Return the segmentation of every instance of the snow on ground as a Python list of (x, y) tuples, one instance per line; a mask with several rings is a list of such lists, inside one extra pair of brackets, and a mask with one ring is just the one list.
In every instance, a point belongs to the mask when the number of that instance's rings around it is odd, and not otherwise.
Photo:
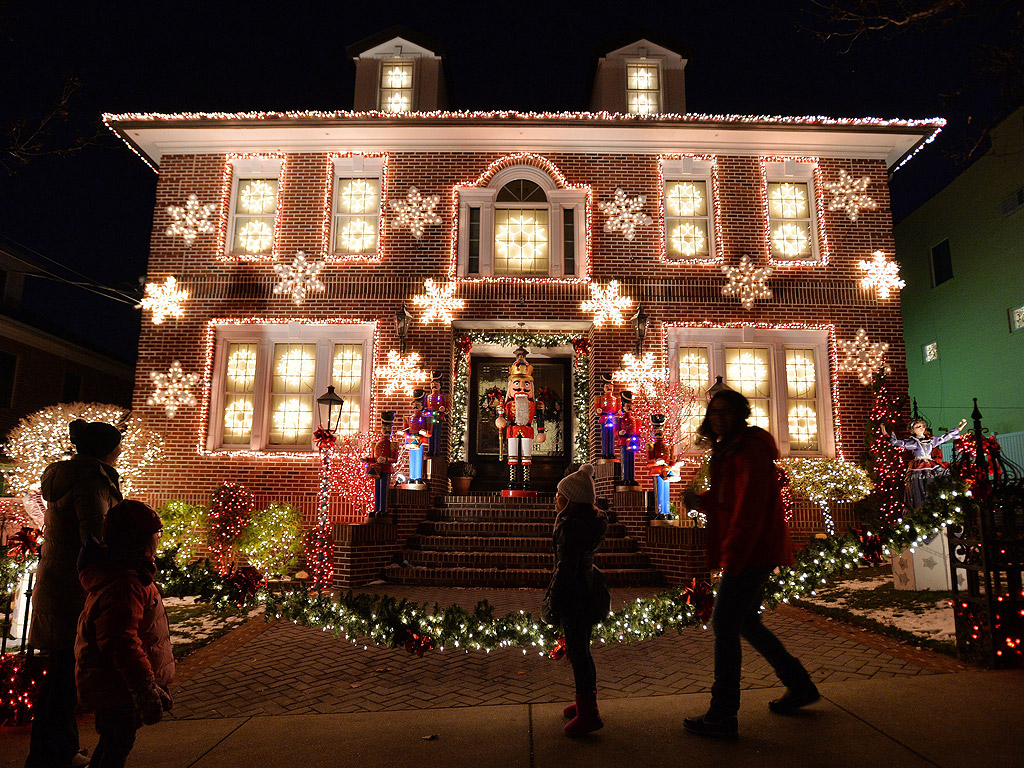
[(220, 636), (251, 618), (262, 614), (263, 610), (262, 605), (247, 612), (237, 611), (219, 611), (207, 604), (197, 603), (193, 597), (176, 598), (166, 597), (164, 601), (170, 627), (172, 646), (180, 651), (186, 648), (192, 650)]

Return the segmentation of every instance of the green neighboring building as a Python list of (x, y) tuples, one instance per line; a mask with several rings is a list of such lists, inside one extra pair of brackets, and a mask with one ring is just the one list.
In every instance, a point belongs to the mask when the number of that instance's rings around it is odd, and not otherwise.
[(1003, 434), (1024, 431), (1024, 108), (1019, 108), (992, 131), (990, 149), (945, 188), (895, 227), (897, 257), (906, 286), (901, 295), (910, 393), (935, 430), (954, 427), (960, 418), (969, 418), (976, 396), (986, 429)]

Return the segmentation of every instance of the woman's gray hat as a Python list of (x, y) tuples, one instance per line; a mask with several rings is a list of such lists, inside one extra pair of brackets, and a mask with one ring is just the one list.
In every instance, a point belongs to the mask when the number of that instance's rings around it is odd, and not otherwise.
[(596, 490), (594, 480), (594, 468), (592, 464), (586, 463), (581, 466), (579, 470), (563, 478), (557, 485), (557, 491), (570, 502), (579, 502), (593, 505), (596, 500)]

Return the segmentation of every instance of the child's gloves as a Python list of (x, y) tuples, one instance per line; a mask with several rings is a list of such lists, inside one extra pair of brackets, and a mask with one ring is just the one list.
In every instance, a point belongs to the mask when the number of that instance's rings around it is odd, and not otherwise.
[(161, 704), (161, 707), (164, 712), (170, 712), (173, 707), (173, 699), (167, 690), (158, 686), (157, 689)]
[(163, 697), (171, 698), (155, 683), (154, 677), (150, 676), (142, 687), (131, 692), (136, 712), (140, 720), (148, 726), (161, 721), (164, 708), (163, 703)]

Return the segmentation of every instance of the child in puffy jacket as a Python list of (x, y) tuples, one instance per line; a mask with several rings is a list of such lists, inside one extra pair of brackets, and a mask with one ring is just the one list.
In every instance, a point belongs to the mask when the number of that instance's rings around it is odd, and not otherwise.
[(103, 524), (104, 547), (84, 550), (80, 565), (80, 580), (87, 593), (85, 607), (79, 619), (75, 649), (79, 702), (85, 711), (95, 711), (95, 725), (100, 738), (91, 761), (92, 768), (122, 768), (132, 748), (138, 726), (157, 723), (172, 704), (167, 689), (175, 672), (167, 619), (160, 592), (154, 582), (155, 568), (154, 559), (162, 525), (156, 511), (141, 502), (128, 499), (110, 508)]

